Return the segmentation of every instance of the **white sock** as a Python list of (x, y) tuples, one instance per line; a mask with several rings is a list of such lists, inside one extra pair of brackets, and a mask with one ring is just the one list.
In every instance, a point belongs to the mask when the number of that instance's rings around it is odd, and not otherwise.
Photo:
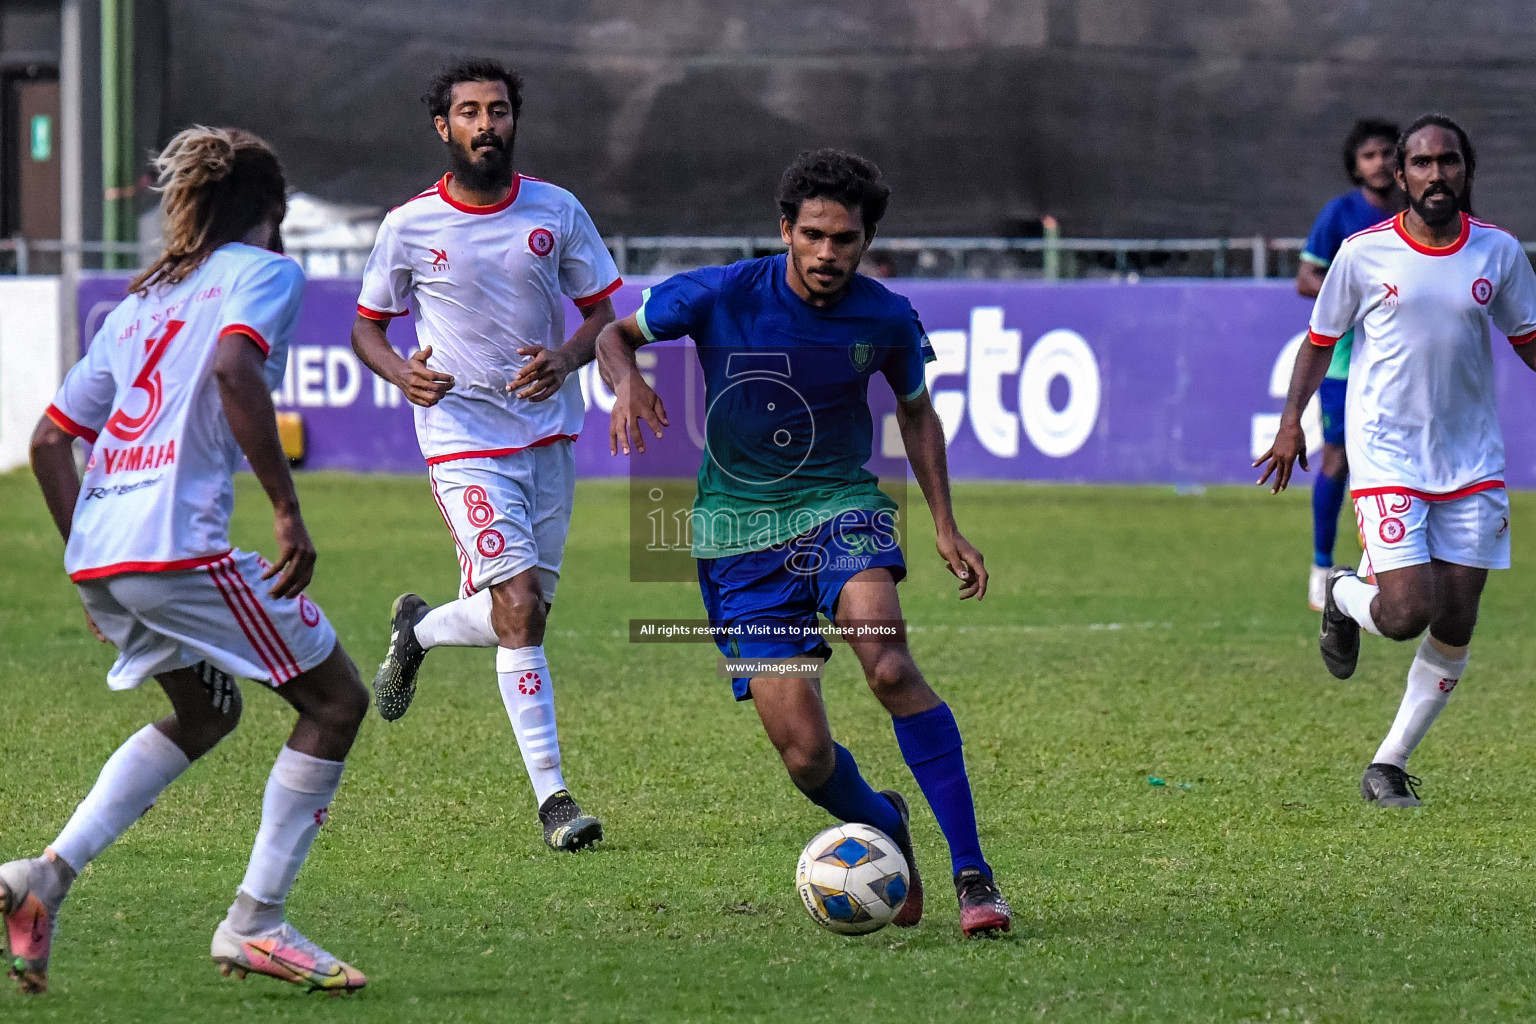
[(536, 798), (537, 804), (541, 806), (549, 796), (566, 787), (560, 768), (561, 761), (551, 681), (543, 646), (512, 649), (498, 648), (496, 660), (499, 688), (516, 736)]
[(1375, 623), (1371, 613), (1371, 604), (1380, 589), (1354, 576), (1342, 576), (1333, 585), (1333, 598), (1338, 607), (1356, 621), (1366, 631), (1379, 636), (1383, 635)]
[(297, 751), (285, 745), (274, 763), (264, 795), (262, 819), (247, 871), (238, 889), (260, 903), (279, 905), (283, 904), (321, 826), (328, 816), (328, 808), (340, 783), (344, 762), (321, 759)]
[(414, 627), (418, 643), (425, 649), (441, 646), (493, 647), (498, 645), (498, 639), (491, 623), (491, 590), (487, 588), (469, 597), (437, 606), (427, 613)]
[(1430, 637), (1426, 634), (1408, 671), (1406, 691), (1391, 729), (1374, 757), (1375, 762), (1392, 764), (1405, 769), (1410, 755), (1421, 741), (1448, 701), (1452, 691), (1467, 667), (1469, 655), (1464, 648), (1460, 657), (1451, 658), (1436, 649)]
[(119, 747), (104, 765), (94, 786), (50, 848), (77, 873), (83, 869), (154, 805), (160, 793), (189, 766), (190, 761), (178, 746), (151, 724), (137, 732)]

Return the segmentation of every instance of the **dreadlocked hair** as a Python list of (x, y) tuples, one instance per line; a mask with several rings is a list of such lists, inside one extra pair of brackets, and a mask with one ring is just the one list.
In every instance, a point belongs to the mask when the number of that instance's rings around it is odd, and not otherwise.
[(164, 227), (164, 252), (131, 282), (129, 292), (142, 295), (155, 285), (173, 286), (188, 277), (220, 246), (241, 238), (276, 208), (280, 209), (286, 201), (286, 183), (279, 160), (269, 145), (253, 133), (241, 129), (194, 126), (177, 133), (154, 161)]

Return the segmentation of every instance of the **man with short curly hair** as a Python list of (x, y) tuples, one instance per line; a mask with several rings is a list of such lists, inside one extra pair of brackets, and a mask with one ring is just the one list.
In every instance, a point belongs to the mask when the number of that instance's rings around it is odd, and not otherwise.
[(682, 273), (648, 289), (642, 308), (598, 335), (599, 366), (617, 396), (611, 423), (611, 451), (644, 451), (641, 420), (659, 437), (668, 420), (659, 398), (640, 376), (634, 352), (642, 344), (689, 335), (696, 345), (706, 382), (706, 458), (700, 469), (692, 538), (701, 589), (723, 655), (754, 662), (811, 661), (784, 674), (769, 666), (732, 681), (737, 700), (751, 700), (797, 788), (836, 818), (874, 826), (896, 839), (910, 865), (910, 890), (893, 923), (913, 927), (923, 915), (923, 893), (913, 854), (906, 800), (894, 791), (876, 792), (864, 781), (850, 752), (832, 739), (817, 677), (830, 651), (817, 628), (819, 614), (834, 622), (854, 653), (872, 690), (892, 717), (898, 744), (949, 843), (963, 935), (1008, 931), (1012, 916), (981, 850), (956, 718), (923, 678), (906, 643), (896, 585), (907, 575), (892, 516), (896, 506), (865, 467), (873, 448), (868, 383), (878, 371), (895, 391), (901, 439), (935, 521), (938, 552), (959, 582), (959, 598), (982, 598), (988, 579), (981, 554), (958, 530), (951, 509), (942, 429), (927, 392), (924, 363), (934, 356), (910, 302), (856, 271), (888, 206), (889, 191), (873, 163), (852, 154), (825, 149), (801, 154), (783, 175), (777, 196), (785, 254)]
[[(1329, 201), (1317, 216), (1300, 256), (1296, 285), (1299, 295), (1316, 299), (1328, 269), (1346, 238), (1387, 219), (1404, 207), (1406, 200), (1394, 177), (1398, 126), (1380, 119), (1368, 118), (1357, 121), (1344, 140), (1342, 154), (1345, 171), (1355, 187)], [(1354, 333), (1353, 328), (1337, 341), (1326, 376), (1318, 392), (1323, 427), (1324, 455), (1313, 488), (1314, 561), (1309, 575), (1308, 600), (1313, 610), (1322, 611), (1327, 574), (1332, 567), (1339, 517), (1347, 491), (1349, 467), (1345, 445), (1345, 401)]]

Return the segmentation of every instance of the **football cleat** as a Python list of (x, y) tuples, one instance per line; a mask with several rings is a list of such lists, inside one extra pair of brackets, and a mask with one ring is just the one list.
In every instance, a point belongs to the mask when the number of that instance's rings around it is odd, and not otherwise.
[(1308, 584), (1308, 602), (1311, 609), (1316, 612), (1321, 612), (1325, 608), (1328, 579), (1330, 571), (1330, 567), (1319, 566), (1314, 564), (1310, 570)]
[(4, 916), (5, 934), (5, 948), (9, 977), (14, 980), (21, 994), (40, 994), (46, 992), (48, 966), (55, 926), (56, 916), (32, 890), (31, 879), (32, 859), (22, 859), (0, 865), (0, 913)]
[(963, 935), (967, 938), (1011, 930), (1012, 910), (993, 879), (978, 868), (965, 868), (956, 875), (954, 881), (960, 908), (960, 924)]
[(414, 697), (417, 673), (426, 653), (417, 641), (414, 627), (431, 607), (415, 593), (406, 593), (396, 599), (392, 607), (391, 637), (388, 651), (373, 680), (375, 702), (381, 717), (387, 721), (397, 720), (407, 712)]
[(924, 892), (917, 866), (910, 833), (910, 812), (908, 804), (898, 791), (886, 790), (880, 793), (891, 802), (900, 815), (902, 824), (901, 834), (892, 836), (907, 863), (908, 871), (908, 889), (903, 907), (890, 922), (897, 927), (908, 928), (916, 926), (922, 918), (924, 907)]
[(1387, 763), (1371, 763), (1362, 776), (1361, 787), (1362, 796), (1368, 802), (1384, 807), (1400, 808), (1421, 806), (1422, 802), (1418, 796), (1416, 787), (1423, 781), (1395, 765)]
[(602, 823), (596, 818), (585, 814), (567, 790), (562, 789), (551, 795), (538, 810), (538, 815), (544, 830), (545, 843), (552, 849), (575, 853), (603, 839)]
[(360, 971), (330, 954), (304, 936), (286, 921), (270, 933), (258, 936), (239, 936), (231, 929), (227, 920), (218, 926), (211, 944), (211, 957), (220, 967), (221, 975), (243, 978), (249, 973), (259, 973), (314, 991), (342, 994), (364, 988), (367, 979)]
[(1328, 570), (1319, 637), (1319, 649), (1326, 667), (1336, 678), (1347, 679), (1354, 673), (1358, 660), (1360, 645), (1360, 625), (1339, 608), (1334, 597), (1334, 589), (1340, 578), (1355, 576), (1354, 569), (1344, 566), (1336, 566)]

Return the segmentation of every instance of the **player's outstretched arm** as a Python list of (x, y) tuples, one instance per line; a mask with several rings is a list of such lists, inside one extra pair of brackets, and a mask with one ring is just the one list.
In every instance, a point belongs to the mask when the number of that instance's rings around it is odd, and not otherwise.
[(433, 352), (430, 345), (413, 353), (409, 359), (402, 359), (388, 341), (384, 323), (360, 315), (355, 319), (351, 334), (353, 350), (371, 370), (400, 389), (413, 404), (425, 407), (435, 405), (454, 385), (454, 377), (427, 368), (427, 361)]
[(42, 492), (47, 507), (61, 537), (67, 542), (71, 532), (73, 512), (79, 498), (80, 484), (72, 452), (73, 437), (44, 415), (40, 419), (31, 440), (30, 451), (31, 468)]
[(533, 357), (507, 386), (506, 390), (531, 401), (543, 401), (558, 393), (568, 375), (591, 361), (595, 355), (597, 337), (602, 328), (616, 319), (611, 299), (606, 298), (581, 309), (584, 321), (562, 347), (552, 351), (537, 344), (516, 349), (519, 354)]
[(297, 597), (311, 581), (316, 554), (301, 515), (298, 499), (276, 424), (275, 411), (264, 375), (265, 356), (251, 337), (242, 333), (229, 333), (219, 339), (213, 367), (227, 421), (236, 440), (274, 508), (274, 532), (278, 545), (278, 559), (262, 576), (263, 580), (281, 573), (270, 591), (274, 597)]
[(1299, 262), (1295, 284), (1298, 294), (1305, 298), (1316, 298), (1320, 293), (1327, 269), (1302, 258)]
[(1300, 422), (1302, 411), (1322, 384), (1333, 355), (1332, 347), (1304, 341), (1300, 347), (1276, 438), (1270, 449), (1253, 462), (1255, 468), (1263, 466), (1264, 472), (1257, 482), (1260, 487), (1273, 475), (1272, 493), (1278, 493), (1287, 487), (1293, 471), (1293, 463), (1299, 460), (1302, 470), (1309, 470), (1304, 432)]
[(662, 427), (670, 425), (661, 399), (642, 377), (635, 355), (635, 350), (648, 341), (632, 315), (603, 327), (596, 338), (596, 356), (601, 376), (615, 394), (616, 399), (610, 421), (610, 454), (644, 452), (645, 446), (640, 426), (642, 421), (649, 424), (655, 437), (661, 438)]
[(931, 513), (936, 529), (936, 548), (951, 572), (960, 582), (960, 599), (985, 597), (989, 577), (981, 554), (959, 531), (954, 519), (947, 472), (947, 459), (942, 424), (932, 405), (929, 394), (925, 388), (917, 397), (897, 403), (897, 421), (908, 459)]
[[(67, 544), (71, 532), (73, 511), (78, 500), (80, 484), (72, 453), (73, 437), (44, 415), (40, 420), (31, 440), (30, 454), (31, 466), (58, 531)], [(109, 642), (86, 611), (85, 616), (88, 627), (97, 640), (103, 643)]]

